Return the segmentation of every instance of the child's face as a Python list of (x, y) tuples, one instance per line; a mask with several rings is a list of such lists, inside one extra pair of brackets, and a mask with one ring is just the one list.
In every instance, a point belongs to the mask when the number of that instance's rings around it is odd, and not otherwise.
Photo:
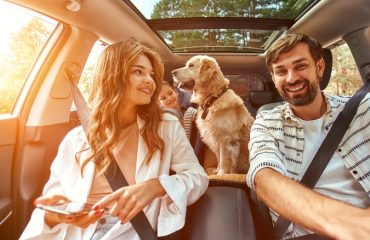
[(161, 90), (159, 95), (159, 99), (161, 106), (177, 110), (179, 110), (178, 95), (178, 94), (175, 90), (168, 86), (163, 86)]

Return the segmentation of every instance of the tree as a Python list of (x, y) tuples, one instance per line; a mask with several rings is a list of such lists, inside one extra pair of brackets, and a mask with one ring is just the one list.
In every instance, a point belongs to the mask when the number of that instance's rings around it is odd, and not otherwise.
[(362, 84), (362, 81), (351, 53), (347, 45), (344, 44), (340, 46), (332, 49), (333, 59), (333, 64), (332, 75), (328, 86), (326, 91), (331, 94), (338, 95), (352, 95), (359, 89)]
[[(297, 1), (293, 0), (237, 0), (233, 1), (223, 0), (161, 0), (155, 5), (151, 17), (155, 19), (158, 18), (175, 18), (198, 17), (238, 17), (261, 18), (269, 18), (273, 17), (286, 18), (294, 18), (302, 8), (302, 6), (297, 6)], [(235, 30), (233, 29), (196, 29), (198, 30), (180, 31), (161, 31), (159, 32), (168, 44), (173, 48), (181, 48), (184, 50), (191, 48), (195, 50), (197, 47), (204, 49), (204, 47), (237, 46), (249, 48), (260, 48), (269, 37), (271, 33), (270, 31), (253, 31), (246, 29)], [(291, 12), (292, 8), (295, 12)]]
[(14, 67), (12, 76), (21, 81), (24, 79), (36, 57), (50, 34), (46, 27), (40, 20), (36, 18), (32, 18), (25, 26), (21, 28), (19, 32), (13, 34), (10, 43), (10, 48), (14, 55), (13, 59), (11, 60)]
[(0, 93), (2, 100), (0, 107), (0, 113), (9, 113), (16, 99), (18, 93), (34, 61), (51, 32), (46, 27), (43, 22), (36, 18), (32, 18), (25, 26), (21, 27), (19, 31), (12, 34), (9, 45), (11, 52), (11, 56), (3, 60), (0, 67), (4, 69), (0, 78)]

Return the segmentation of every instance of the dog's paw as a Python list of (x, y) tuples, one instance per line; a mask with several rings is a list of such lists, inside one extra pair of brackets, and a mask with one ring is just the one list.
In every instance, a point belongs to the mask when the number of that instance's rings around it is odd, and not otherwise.
[(226, 171), (224, 169), (220, 169), (217, 171), (217, 175), (222, 175), (226, 174)]
[(207, 174), (208, 175), (212, 175), (217, 174), (217, 169), (215, 168), (209, 168), (205, 169), (205, 170)]

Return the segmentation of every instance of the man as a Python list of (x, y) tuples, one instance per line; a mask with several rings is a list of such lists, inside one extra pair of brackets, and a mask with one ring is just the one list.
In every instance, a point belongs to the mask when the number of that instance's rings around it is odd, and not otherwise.
[(262, 111), (256, 118), (251, 130), (249, 149), (250, 149), (250, 167), (247, 177), (247, 185), (256, 191), (257, 195), (270, 209), (270, 214), (274, 223), (280, 214), (292, 222), (284, 234), (283, 239), (306, 235), (313, 232), (320, 235), (336, 239), (370, 239), (370, 126), (370, 94), (367, 94), (360, 104), (354, 119), (313, 190), (307, 188), (299, 183), (317, 151), (348, 98), (327, 95), (320, 91), (319, 83), (323, 75), (325, 63), (322, 57), (322, 47), (316, 40), (303, 34), (288, 34), (274, 43), (268, 51), (266, 57), (266, 64), (272, 76), (275, 86), (286, 103), (271, 110)]

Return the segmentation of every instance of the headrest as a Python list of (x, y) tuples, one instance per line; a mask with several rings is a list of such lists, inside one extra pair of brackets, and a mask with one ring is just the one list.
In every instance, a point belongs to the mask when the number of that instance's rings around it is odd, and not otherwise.
[(259, 107), (265, 104), (272, 102), (273, 98), (273, 92), (267, 90), (265, 91), (250, 91), (249, 94), (249, 99), (253, 106), (255, 107)]
[(332, 70), (332, 63), (333, 59), (332, 58), (332, 54), (330, 49), (324, 48), (323, 51), (323, 58), (325, 63), (325, 67), (322, 79), (320, 83), (320, 89), (323, 90), (326, 88), (330, 79)]

